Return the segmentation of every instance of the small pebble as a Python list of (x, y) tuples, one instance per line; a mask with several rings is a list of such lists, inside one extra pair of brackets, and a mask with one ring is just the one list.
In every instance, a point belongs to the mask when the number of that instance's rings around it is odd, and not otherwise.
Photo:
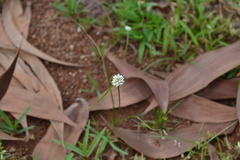
[(77, 27), (77, 31), (79, 34), (82, 30), (81, 27)]
[(102, 32), (98, 31), (97, 30), (96, 35), (100, 35), (101, 33)]
[(10, 152), (15, 152), (16, 150), (16, 148), (12, 146), (9, 148), (9, 152), (12, 153)]
[(74, 45), (72, 43), (69, 47), (70, 50), (73, 50), (74, 49)]
[(79, 73), (83, 73), (83, 70), (79, 69), (78, 71)]
[(87, 83), (88, 80), (87, 79), (83, 79), (82, 81), (84, 84)]

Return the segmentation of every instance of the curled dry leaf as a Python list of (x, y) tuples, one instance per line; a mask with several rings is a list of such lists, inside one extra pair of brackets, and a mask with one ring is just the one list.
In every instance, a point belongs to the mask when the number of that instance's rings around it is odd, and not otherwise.
[(25, 139), (21, 138), (13, 137), (9, 135), (2, 132), (0, 132), (0, 139), (3, 140), (22, 140), (22, 141)]
[(198, 96), (196, 95), (191, 95), (191, 96), (184, 98), (184, 100), (177, 106), (172, 110), (171, 114), (178, 117), (190, 120), (195, 122), (220, 123), (232, 121), (237, 119), (236, 108), (231, 107), (215, 102), (209, 100)]
[(231, 99), (236, 98), (237, 94), (237, 87), (238, 83), (237, 81), (229, 80), (220, 79), (216, 79), (211, 83), (204, 89), (198, 93), (197, 94), (202, 97), (209, 99), (217, 100), (220, 99)]
[[(124, 84), (125, 85), (122, 85), (120, 89), (121, 95), (121, 99), (120, 97), (121, 102), (121, 106), (119, 107), (125, 107), (142, 101), (146, 99), (151, 95), (152, 95), (151, 89), (148, 86), (143, 80), (134, 78), (132, 79), (127, 79)], [(112, 101), (110, 93), (109, 93), (97, 104), (90, 109), (90, 111), (103, 110), (104, 110), (112, 109)], [(118, 102), (118, 90), (115, 86), (113, 89), (112, 87), (112, 92), (114, 100), (114, 102)], [(88, 102), (90, 106), (98, 101), (100, 99), (97, 97), (91, 98)]]
[(218, 77), (236, 67), (240, 64), (240, 40), (226, 47), (221, 48), (201, 55), (189, 64), (186, 64), (178, 68), (165, 79), (169, 82), (170, 102), (184, 97), (196, 92), (205, 87), (211, 82)]
[(11, 80), (13, 76), (13, 72), (14, 72), (17, 60), (19, 53), (20, 50), (18, 50), (17, 54), (12, 62), (10, 66), (6, 71), (6, 72), (1, 75), (0, 78), (0, 84), (1, 88), (0, 93), (0, 101), (6, 93), (10, 84)]
[[(120, 138), (126, 143), (137, 151), (149, 157), (154, 158), (169, 158), (177, 156), (181, 154), (191, 148), (195, 146), (194, 142), (202, 142), (212, 137), (218, 133), (225, 134), (229, 134), (235, 129), (237, 122), (215, 123), (195, 124), (189, 127), (183, 128), (175, 131), (169, 132), (167, 136), (163, 138), (156, 132), (148, 132), (144, 133), (136, 131), (119, 128), (113, 127), (112, 125), (105, 121), (110, 129)], [(225, 129), (225, 132), (222, 132)]]
[(29, 29), (31, 18), (31, 3), (32, 2), (28, 1), (24, 12), (20, 1), (21, 0), (14, 0), (14, 4), (11, 12), (12, 14), (12, 18), (14, 23), (18, 30), (22, 34), (24, 38), (26, 38), (28, 37)]
[(66, 62), (60, 61), (46, 54), (39, 50), (35, 47), (30, 44), (23, 36), (19, 31), (15, 25), (13, 21), (13, 17), (12, 13), (14, 8), (13, 7), (15, 4), (15, 0), (9, 0), (5, 2), (2, 9), (2, 17), (4, 29), (6, 32), (9, 38), (14, 45), (16, 47), (20, 46), (21, 42), (22, 44), (21, 49), (26, 52), (48, 61), (64, 65), (71, 66), (81, 66), (79, 65)]
[[(54, 81), (43, 64), (42, 63), (42, 62), (32, 55), (29, 54), (22, 51), (21, 56), (24, 60), (24, 63), (20, 63), (21, 67), (24, 72), (20, 72), (16, 71), (15, 77), (16, 76), (18, 80), (20, 80), (24, 87), (29, 90), (37, 93), (42, 96), (47, 97), (55, 103), (52, 107), (60, 108), (60, 110), (63, 110), (62, 101), (62, 99), (59, 91)], [(22, 35), (25, 38), (27, 38), (28, 34), (31, 16), (31, 13), (30, 2), (27, 3), (27, 6), (24, 13), (22, 8), (21, 3), (19, 0), (15, 0), (11, 2), (8, 3), (12, 3), (12, 7), (10, 11), (8, 12), (11, 14), (12, 20), (17, 29)], [(61, 141), (63, 142), (63, 131), (64, 126), (63, 122), (51, 121), (51, 123), (55, 129)], [(10, 41), (8, 36), (3, 28), (2, 23), (0, 28), (3, 33), (4, 37), (4, 39), (0, 39), (5, 45), (4, 48), (7, 48), (14, 49), (15, 47), (11, 41)], [(26, 126), (26, 116), (21, 123), (24, 126)], [(18, 113), (13, 113), (14, 118), (15, 117), (19, 117)], [(29, 87), (35, 88), (33, 89), (35, 90), (30, 89)], [(29, 81), (33, 83), (28, 83)], [(32, 85), (32, 84), (36, 84), (37, 85)], [(33, 86), (37, 86), (38, 87), (33, 87)]]
[[(19, 57), (18, 62), (16, 65), (14, 76), (14, 78), (15, 76), (18, 80), (24, 87), (25, 88), (30, 91), (37, 92), (41, 89), (38, 88), (40, 87), (38, 81), (37, 81), (35, 76), (33, 76), (31, 71), (28, 66), (27, 68), (26, 65), (23, 60)], [(8, 65), (12, 62), (15, 56), (12, 51), (2, 50), (0, 52), (0, 64), (6, 69)]]
[(167, 110), (169, 94), (168, 85), (167, 81), (160, 79), (157, 78), (146, 73), (131, 66), (125, 62), (122, 61), (116, 57), (111, 54), (108, 54), (107, 56), (109, 60), (113, 63), (124, 76), (124, 77), (129, 78), (138, 78), (144, 80), (148, 85), (151, 89), (158, 102), (161, 109), (164, 114)]
[[(0, 101), (3, 98), (7, 91), (9, 87), (11, 80), (13, 76), (13, 74), (17, 61), (19, 53), (19, 49), (16, 56), (15, 54), (15, 57), (12, 62), (13, 63), (8, 63), (11, 64), (8, 68), (0, 77), (0, 84), (1, 88), (0, 95)], [(22, 138), (18, 138), (10, 136), (2, 132), (0, 132), (0, 136), (1, 140), (23, 140)]]
[[(37, 145), (34, 149), (32, 156), (32, 157), (36, 157), (39, 154), (38, 158), (43, 160), (46, 159), (64, 159), (66, 155), (64, 148), (60, 145), (54, 142), (53, 143), (53, 139), (57, 139), (58, 138), (52, 126), (50, 126), (46, 134)], [(88, 119), (89, 113), (89, 109), (87, 109), (87, 104), (86, 102), (82, 104), (84, 105), (80, 107), (78, 103), (73, 104), (67, 109), (64, 112), (70, 119), (80, 126), (84, 127), (86, 124)], [(66, 125), (64, 129), (64, 134), (65, 132), (64, 138), (64, 142), (66, 142), (73, 145), (76, 145), (80, 136), (82, 132), (82, 129), (80, 129), (74, 128), (68, 125)]]
[(155, 97), (151, 97), (149, 100), (150, 102), (149, 106), (138, 116), (141, 116), (147, 114), (147, 113), (159, 105)]
[(15, 87), (10, 86), (7, 92), (7, 93), (0, 103), (0, 108), (4, 111), (23, 114), (22, 113), (27, 109), (28, 106), (32, 104), (32, 106), (28, 113), (28, 115), (42, 119), (53, 120), (66, 123), (72, 126), (77, 127), (77, 125), (68, 118), (56, 107), (53, 107), (57, 104), (55, 104), (50, 100), (46, 97), (40, 96), (37, 94), (33, 92), (31, 92), (21, 88)]

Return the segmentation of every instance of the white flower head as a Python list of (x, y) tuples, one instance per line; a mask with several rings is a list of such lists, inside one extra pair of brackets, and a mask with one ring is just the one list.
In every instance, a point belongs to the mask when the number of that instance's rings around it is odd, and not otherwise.
[(132, 28), (129, 26), (125, 26), (125, 30), (127, 31), (131, 31)]
[(118, 74), (116, 75), (114, 75), (112, 79), (112, 82), (111, 82), (113, 86), (117, 87), (123, 85), (123, 84), (125, 81), (124, 82), (124, 77), (122, 75)]

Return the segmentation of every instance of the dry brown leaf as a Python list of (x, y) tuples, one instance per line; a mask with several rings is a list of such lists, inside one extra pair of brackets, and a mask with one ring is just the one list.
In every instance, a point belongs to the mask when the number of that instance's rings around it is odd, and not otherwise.
[(11, 62), (12, 63), (8, 63), (10, 64), (6, 70), (0, 77), (0, 84), (1, 88), (0, 93), (0, 100), (4, 97), (9, 87), (11, 80), (12, 79), (15, 68), (19, 53), (20, 50), (18, 50), (17, 53), (14, 58)]
[[(152, 93), (151, 89), (148, 86), (143, 80), (134, 78), (132, 79), (127, 79), (124, 84), (120, 89), (121, 94), (120, 92), (121, 107), (125, 107), (142, 101), (148, 98)], [(97, 104), (90, 109), (90, 111), (103, 110), (113, 109), (112, 103), (112, 101), (110, 93), (109, 93)], [(112, 87), (112, 92), (115, 104), (118, 102), (118, 90), (115, 86), (113, 89)], [(99, 99), (98, 97), (94, 97), (88, 101), (88, 103), (90, 106), (98, 101)]]
[[(49, 159), (63, 159), (66, 155), (64, 148), (60, 145), (53, 142), (53, 139), (57, 139), (57, 135), (52, 126), (51, 125), (48, 129), (47, 133), (36, 146), (32, 154), (32, 157), (39, 155), (38, 159), (42, 160)], [(80, 126), (84, 127), (86, 124), (88, 119), (89, 113), (89, 109), (87, 109), (87, 104), (85, 104), (81, 107), (80, 108), (79, 104), (75, 103), (70, 106), (64, 113), (73, 121)], [(66, 125), (64, 129), (65, 137), (64, 136), (64, 141), (73, 145), (77, 145), (76, 144), (83, 130), (74, 128), (68, 125)]]
[(170, 101), (173, 101), (179, 99), (196, 92), (205, 87), (212, 81), (223, 74), (232, 69), (240, 65), (240, 41), (226, 47), (221, 48), (217, 50), (211, 51), (197, 57), (192, 63), (183, 65), (183, 66), (178, 68), (166, 78), (169, 84), (170, 96)]
[(12, 17), (13, 21), (17, 28), (23, 36), (25, 38), (29, 37), (28, 36), (30, 23), (31, 17), (31, 3), (30, 1), (28, 2), (27, 3), (25, 11), (23, 12), (22, 4), (21, 4), (20, 0), (14, 0), (14, 4), (12, 10)]
[(131, 66), (125, 62), (122, 61), (116, 57), (111, 54), (108, 54), (107, 56), (110, 61), (115, 65), (123, 76), (127, 78), (139, 78), (145, 81), (151, 89), (159, 104), (160, 108), (161, 108), (163, 113), (165, 113), (167, 110), (169, 94), (168, 85), (167, 81), (160, 79), (157, 78), (146, 73)]
[[(186, 141), (197, 142), (202, 142), (212, 137), (218, 133), (226, 129), (226, 131), (220, 134), (228, 134), (232, 132), (235, 128), (237, 123), (235, 122), (217, 123), (196, 124), (189, 127), (170, 132), (169, 131), (168, 136), (173, 138), (166, 138), (168, 137), (163, 138), (159, 137), (159, 133), (153, 132), (142, 133), (137, 131), (130, 130), (119, 128), (114, 127), (109, 123), (106, 122), (109, 128), (120, 138), (131, 147), (137, 151), (149, 157), (154, 158), (169, 158), (177, 156), (181, 154), (191, 148), (195, 146), (194, 144)], [(231, 125), (230, 129), (228, 127)]]
[[(42, 84), (41, 87), (40, 91), (37, 93), (45, 97), (49, 97), (47, 98), (57, 105), (54, 106), (56, 107), (62, 111), (63, 109), (62, 102), (62, 98), (59, 90), (55, 82), (45, 67), (39, 59), (31, 55), (24, 53), (22, 53), (22, 56), (25, 61), (31, 68), (31, 70), (36, 77), (40, 84)], [(59, 137), (59, 138), (63, 143), (64, 133), (64, 123), (61, 122), (51, 121), (51, 126), (52, 124), (54, 128)]]
[(212, 146), (209, 142), (208, 147), (208, 151), (210, 158), (210, 160), (220, 160), (220, 159), (217, 153), (216, 154), (216, 150), (214, 146)]
[(15, 87), (10, 86), (7, 92), (7, 93), (0, 103), (0, 108), (4, 111), (23, 114), (22, 113), (27, 109), (28, 106), (32, 104), (32, 106), (28, 113), (28, 115), (39, 118), (43, 119), (59, 121), (59, 122), (63, 122), (75, 127), (79, 127), (68, 118), (57, 108), (53, 102), (46, 97), (39, 96), (39, 95), (33, 92), (31, 92), (21, 88)]
[[(56, 107), (60, 108), (60, 110), (63, 110), (62, 101), (62, 99), (59, 91), (54, 81), (46, 69), (42, 62), (33, 56), (28, 54), (24, 52), (21, 55), (25, 61), (29, 65), (22, 65), (22, 67), (26, 70), (28, 70), (28, 66), (30, 66), (29, 70), (31, 72), (27, 72), (29, 77), (28, 79), (29, 79), (33, 78), (38, 85), (38, 90), (33, 90), (36, 92), (41, 95), (45, 97), (47, 97), (51, 100), (56, 103)], [(30, 25), (31, 13), (30, 2), (27, 3), (27, 6), (24, 13), (21, 4), (20, 0), (16, 0), (12, 3), (14, 3), (11, 13), (12, 13), (12, 17), (14, 24), (20, 32), (24, 37), (25, 38), (27, 38), (28, 34), (29, 26)], [(51, 122), (51, 123), (55, 129), (58, 135), (62, 142), (63, 142), (63, 136), (64, 138), (63, 131), (64, 125), (62, 122), (52, 121)], [(28, 78), (24, 78), (21, 76), (17, 76), (18, 79), (23, 79), (22, 83), (26, 82)], [(24, 87), (29, 86), (28, 82)], [(16, 113), (14, 116), (17, 117)], [(27, 124), (23, 124), (21, 125), (25, 125)]]
[[(40, 87), (37, 80), (36, 80), (35, 76), (31, 75), (31, 71), (28, 67), (24, 67), (26, 66), (23, 60), (19, 57), (18, 62), (15, 69), (14, 75), (19, 81), (27, 90), (32, 91), (38, 92)], [(8, 66), (13, 60), (15, 56), (13, 53), (10, 53), (6, 51), (0, 50), (0, 64), (6, 69)]]
[(0, 139), (3, 140), (22, 140), (22, 141), (25, 139), (21, 138), (13, 137), (9, 135), (2, 132), (0, 132)]
[(150, 103), (149, 106), (139, 115), (141, 116), (147, 114), (147, 113), (158, 106), (159, 106), (159, 105), (155, 97), (151, 97), (150, 101), (149, 99)]
[[(58, 108), (61, 110), (63, 110), (61, 93), (60, 92), (54, 80), (48, 71), (40, 60), (34, 56), (28, 54), (23, 52), (22, 54), (21, 52), (21, 56), (25, 62), (31, 69), (31, 70), (35, 76), (36, 76), (38, 81), (44, 86), (44, 88), (48, 94), (47, 95), (49, 98), (50, 99), (56, 103)], [(43, 94), (41, 95), (44, 95), (44, 91)]]
[(12, 49), (12, 50), (16, 48), (17, 47), (14, 47), (13, 43), (11, 41), (5, 31), (2, 23), (2, 15), (0, 15), (0, 34), (1, 32), (0, 41), (0, 47), (3, 48), (8, 49)]
[(191, 95), (191, 96), (184, 98), (184, 100), (177, 106), (172, 110), (171, 114), (178, 117), (190, 120), (195, 122), (199, 122), (218, 123), (227, 122), (232, 121), (237, 119), (236, 108), (231, 107), (218, 103), (209, 100), (198, 96), (196, 95)]
[(156, 71), (151, 71), (151, 72), (154, 76), (159, 77), (165, 79), (169, 76), (170, 72)]
[(21, 49), (26, 52), (48, 61), (64, 65), (71, 66), (81, 66), (79, 65), (61, 61), (54, 58), (46, 54), (39, 50), (35, 47), (30, 44), (23, 36), (17, 28), (14, 23), (13, 20), (12, 11), (13, 13), (13, 7), (15, 4), (15, 0), (9, 0), (5, 2), (2, 9), (2, 17), (4, 30), (5, 30), (9, 38), (14, 45), (15, 47), (19, 47), (21, 43)]
[(238, 83), (237, 81), (229, 80), (220, 79), (216, 79), (211, 83), (204, 89), (198, 93), (197, 94), (202, 97), (209, 99), (217, 100), (220, 99), (231, 99), (236, 98), (237, 92), (237, 87)]

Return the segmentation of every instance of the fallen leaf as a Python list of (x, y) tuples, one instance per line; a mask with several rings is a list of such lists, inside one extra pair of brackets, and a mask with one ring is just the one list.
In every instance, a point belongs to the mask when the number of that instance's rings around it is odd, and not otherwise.
[[(175, 131), (169, 132), (167, 137), (163, 138), (156, 132), (148, 132), (144, 133), (136, 131), (119, 128), (114, 127), (109, 123), (105, 121), (109, 128), (120, 138), (131, 147), (137, 151), (149, 157), (158, 159), (169, 158), (177, 156), (183, 153), (189, 149), (195, 146), (194, 142), (202, 142), (212, 137), (226, 128), (225, 132), (220, 133), (223, 134), (228, 134), (232, 132), (235, 128), (237, 123), (236, 122), (216, 123), (195, 124), (189, 127), (183, 128)], [(229, 128), (227, 127), (232, 126)]]
[[(24, 74), (17, 72), (17, 76), (18, 80), (22, 80), (22, 84), (29, 90), (29, 87), (31, 87), (31, 83), (29, 83), (26, 81), (33, 79), (36, 84), (37, 84), (38, 88), (34, 90), (33, 91), (45, 97), (47, 97), (51, 100), (57, 104), (53, 106), (55, 106), (61, 110), (63, 110), (62, 101), (62, 99), (59, 91), (54, 81), (46, 69), (42, 62), (33, 56), (24, 52), (25, 53), (21, 53), (21, 56), (25, 61), (21, 66), (25, 72), (26, 72), (28, 77), (23, 77)], [(27, 6), (24, 13), (22, 8), (21, 3), (19, 0), (12, 1), (12, 4), (13, 3), (11, 12), (12, 14), (12, 19), (18, 30), (23, 36), (25, 38), (27, 38), (28, 34), (31, 16), (31, 11), (30, 2), (27, 3)], [(64, 123), (55, 121), (51, 121), (51, 123), (55, 129), (61, 141), (63, 142), (63, 137)], [(11, 42), (9, 44), (13, 49), (14, 47)], [(14, 116), (16, 117), (20, 116), (15, 113)], [(27, 124), (22, 122), (21, 124), (25, 126)], [(24, 118), (23, 121), (26, 121), (26, 118)], [(24, 64), (28, 62), (28, 65)], [(4, 33), (5, 35), (5, 30)]]
[(2, 9), (2, 16), (4, 29), (6, 32), (9, 38), (14, 45), (15, 47), (19, 47), (21, 43), (21, 49), (26, 52), (48, 61), (64, 65), (71, 66), (80, 66), (82, 65), (74, 64), (70, 63), (61, 61), (54, 58), (46, 54), (39, 50), (35, 47), (30, 44), (23, 36), (19, 31), (15, 25), (13, 21), (12, 13), (15, 0), (9, 0), (5, 2)]
[(15, 87), (10, 86), (7, 92), (7, 93), (0, 103), (0, 108), (4, 111), (15, 113), (19, 113), (22, 114), (27, 108), (31, 103), (32, 106), (30, 110), (29, 109), (28, 115), (31, 116), (43, 119), (59, 121), (59, 122), (63, 122), (75, 127), (79, 127), (68, 118), (57, 108), (53, 102), (46, 97), (39, 96), (39, 95), (33, 92), (31, 92), (21, 88)]
[[(32, 75), (32, 73), (29, 67), (25, 67), (26, 65), (23, 60), (19, 57), (18, 62), (16, 65), (14, 75), (18, 80), (24, 87), (25, 88), (30, 91), (38, 92), (40, 89), (39, 90), (40, 85), (36, 79), (36, 77)], [(15, 56), (12, 51), (1, 50), (0, 53), (0, 64), (6, 69), (8, 65), (12, 62)]]
[(172, 110), (171, 114), (177, 117), (178, 117), (190, 120), (196, 122), (201, 122), (216, 123), (220, 123), (232, 121), (237, 119), (236, 108), (227, 106), (198, 96), (196, 95), (191, 95), (191, 96), (184, 98), (184, 100), (177, 106)]
[(198, 93), (197, 94), (202, 97), (209, 99), (215, 100), (224, 99), (231, 99), (236, 98), (237, 94), (237, 87), (238, 83), (237, 81), (229, 80), (219, 79), (217, 79), (212, 82), (204, 89)]
[(205, 87), (211, 82), (218, 77), (236, 67), (240, 64), (240, 40), (228, 46), (212, 51), (206, 53), (201, 55), (194, 60), (190, 63), (182, 66), (178, 68), (168, 76), (166, 80), (167, 80), (169, 84), (170, 100), (171, 101), (177, 100), (184, 97), (196, 92)]
[[(64, 148), (60, 145), (54, 142), (53, 143), (53, 139), (57, 139), (58, 138), (52, 126), (50, 126), (46, 134), (40, 141), (34, 149), (33, 154), (32, 152), (32, 157), (34, 157), (39, 154), (38, 160), (39, 159), (64, 159), (66, 155)], [(89, 109), (87, 109), (87, 103), (83, 104), (83, 106), (79, 106), (79, 104), (75, 103), (74, 103), (64, 112), (70, 119), (80, 126), (84, 127), (86, 124), (88, 119), (89, 113)], [(66, 125), (64, 129), (64, 134), (65, 132), (64, 138), (64, 142), (71, 143), (69, 144), (75, 145), (77, 144), (80, 134), (81, 136), (82, 130), (81, 129), (77, 129), (72, 127), (68, 125)]]
[(7, 69), (5, 73), (0, 76), (0, 84), (1, 88), (0, 95), (0, 101), (3, 98), (7, 91), (11, 80), (12, 78), (15, 67), (17, 61), (18, 55), (20, 50), (18, 50), (16, 55), (13, 61), (8, 69)]
[(29, 0), (27, 3), (25, 11), (23, 12), (22, 4), (21, 4), (20, 0), (14, 0), (14, 5), (13, 5), (11, 13), (12, 13), (12, 18), (14, 23), (18, 30), (22, 34), (24, 38), (26, 38), (28, 37), (29, 29), (31, 18), (31, 3)]
[(21, 141), (25, 140), (23, 138), (19, 138), (13, 137), (9, 135), (2, 132), (0, 132), (0, 139), (3, 140), (23, 140)]
[(155, 108), (159, 105), (155, 97), (151, 97), (149, 106), (138, 116), (142, 116), (146, 114), (150, 111)]
[[(120, 94), (121, 106), (119, 107), (125, 107), (142, 101), (148, 98), (152, 93), (151, 89), (148, 86), (143, 80), (134, 78), (132, 79), (127, 79), (124, 84), (124, 85), (121, 86), (120, 90)], [(112, 103), (112, 101), (110, 93), (109, 93), (97, 104), (90, 109), (90, 111), (103, 110), (113, 109)], [(117, 87), (113, 87), (115, 88), (112, 88), (112, 92), (115, 104), (118, 102), (118, 91)], [(88, 101), (89, 106), (90, 106), (96, 103), (99, 99), (98, 97), (94, 97)]]

